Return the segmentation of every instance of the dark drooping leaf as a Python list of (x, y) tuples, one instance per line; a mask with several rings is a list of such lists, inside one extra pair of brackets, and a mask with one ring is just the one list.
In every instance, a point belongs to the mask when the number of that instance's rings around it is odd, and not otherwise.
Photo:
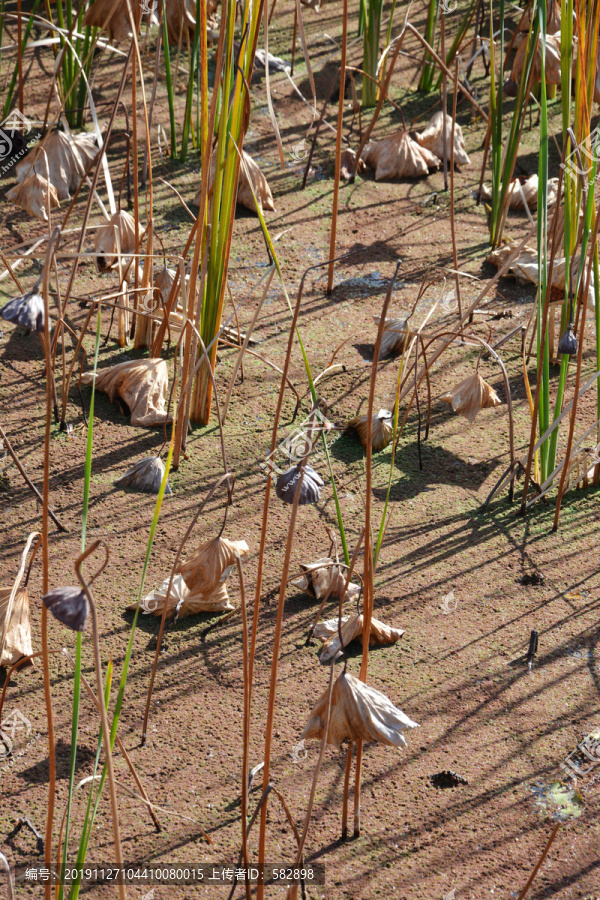
[[(316, 502), (320, 497), (321, 491), (324, 486), (324, 482), (320, 476), (310, 465), (306, 464), (304, 468), (304, 477), (302, 483), (299, 504), (303, 505)], [(278, 497), (288, 503), (293, 504), (300, 475), (300, 466), (298, 465), (291, 468), (279, 476), (276, 486), (276, 493)]]
[(44, 303), (43, 298), (35, 289), (29, 293), (14, 298), (4, 305), (0, 310), (0, 314), (5, 319), (30, 330), (34, 330), (41, 333), (44, 329)]
[(75, 586), (56, 588), (43, 596), (43, 602), (57, 620), (73, 631), (82, 632), (86, 624), (89, 612), (89, 603), (83, 591)]

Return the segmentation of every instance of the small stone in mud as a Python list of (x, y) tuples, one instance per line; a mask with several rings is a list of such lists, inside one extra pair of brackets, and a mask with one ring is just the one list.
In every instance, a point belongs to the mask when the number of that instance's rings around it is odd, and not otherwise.
[(534, 572), (523, 575), (521, 579), (521, 584), (527, 586), (534, 586), (543, 585), (545, 582), (545, 578), (543, 574), (539, 572), (534, 571)]

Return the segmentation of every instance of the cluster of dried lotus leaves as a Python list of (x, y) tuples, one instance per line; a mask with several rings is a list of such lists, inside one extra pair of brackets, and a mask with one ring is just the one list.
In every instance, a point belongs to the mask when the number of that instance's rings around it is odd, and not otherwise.
[(412, 139), (407, 131), (402, 130), (382, 140), (368, 143), (362, 151), (361, 157), (367, 166), (375, 171), (375, 181), (407, 177), (411, 178), (427, 176), (430, 170), (440, 168), (440, 159), (427, 149)]
[[(509, 272), (515, 276), (520, 283), (529, 282), (537, 285), (539, 280), (538, 255), (536, 248), (526, 245), (519, 250), (518, 254), (510, 265)], [(519, 246), (521, 241), (517, 240), (500, 247), (488, 256), (487, 260), (500, 269)], [(564, 292), (566, 276), (566, 266), (564, 257), (555, 257), (552, 272), (551, 287)], [(592, 271), (588, 289), (587, 300), (588, 310), (593, 311), (595, 306), (594, 275)], [(571, 258), (570, 269), (571, 277), (573, 281), (571, 289), (574, 292), (574, 284), (580, 257), (576, 255)]]

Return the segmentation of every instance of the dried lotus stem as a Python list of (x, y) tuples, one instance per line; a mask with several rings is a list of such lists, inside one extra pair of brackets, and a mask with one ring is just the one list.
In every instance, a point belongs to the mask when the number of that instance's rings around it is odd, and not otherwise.
[[(46, 389), (45, 429), (44, 442), (44, 471), (42, 505), (42, 590), (45, 595), (49, 589), (49, 494), (51, 426), (53, 393), (52, 389), (53, 377), (50, 346), (49, 287), (50, 264), (60, 239), (60, 227), (53, 230), (48, 243), (43, 272), (42, 287), (42, 294), (44, 302), (44, 339), (43, 343), (45, 359)], [(42, 603), (41, 622), (41, 633), (44, 691), (48, 733), (48, 750), (49, 778), (46, 825), (44, 848), (44, 861), (46, 868), (52, 869), (52, 848), (53, 826), (56, 790), (56, 752), (50, 676), (48, 636), (48, 610)], [(45, 883), (45, 900), (51, 900), (52, 887), (51, 883)]]
[(353, 746), (353, 742), (351, 742), (348, 748), (347, 753), (344, 778), (343, 793), (342, 822), (342, 840), (346, 840), (348, 832), (347, 824), (348, 814), (348, 806), (349, 784), (352, 760)]
[[(96, 606), (90, 588), (90, 584), (104, 569), (108, 562), (108, 547), (103, 540), (97, 540), (75, 560), (75, 571), (88, 601), (92, 625), (92, 632), (97, 685), (97, 694), (100, 710), (105, 758), (111, 803), (111, 814), (116, 866), (123, 868), (123, 859), (120, 834), (118, 805), (112, 756), (111, 737), (107, 714), (101, 664)], [(102, 545), (105, 549), (106, 557), (101, 567), (88, 583), (81, 570), (82, 563)], [(127, 893), (124, 884), (119, 884), (119, 892), (120, 900), (127, 900)]]
[(338, 108), (336, 141), (334, 186), (330, 238), (329, 256), (331, 261), (329, 265), (326, 293), (331, 294), (333, 287), (335, 265), (334, 261), (335, 254), (340, 180), (340, 166), (344, 105), (348, 22), (348, 0), (343, 0), (343, 26), (340, 69), (340, 82)]
[[(129, 755), (118, 734), (115, 734), (115, 741), (126, 762), (128, 767), (137, 786), (148, 807), (149, 814), (158, 834), (162, 831), (162, 827), (153, 809), (147, 793), (137, 773)], [(89, 696), (99, 712), (101, 712), (101, 708), (98, 699), (89, 683), (83, 674), (80, 674), (81, 681)], [(70, 655), (66, 648), (62, 648), (62, 652), (68, 660), (74, 670), (75, 668), (75, 662)], [(62, 843), (62, 838), (59, 842), (59, 848)]]
[[(225, 521), (235, 482), (235, 477), (231, 473), (227, 472), (218, 479), (201, 503), (185, 533), (180, 543), (171, 571), (166, 595), (167, 599), (171, 593), (174, 576), (181, 554), (194, 526), (211, 498), (224, 481), (231, 481), (231, 486), (228, 485), (228, 499), (225, 509)], [(146, 743), (147, 729), (153, 688), (157, 670), (162, 640), (164, 632), (169, 603), (165, 602), (162, 612), (153, 666), (151, 673), (142, 728), (142, 736), (141, 743), (143, 747)]]
[[(247, 616), (243, 570), (241, 558), (236, 554), (236, 561), (239, 579), (242, 623), (242, 657), (244, 705), (243, 720), (242, 782), (241, 787), (241, 817), (242, 839), (242, 854), (244, 867), (248, 868), (249, 864), (248, 845), (248, 836), (246, 828), (248, 813), (248, 781), (247, 774), (248, 770), (250, 735), (250, 714), (248, 668), (248, 643)], [(246, 880), (245, 887), (247, 900), (251, 900), (251, 890), (250, 883)]]
[[(401, 260), (397, 265), (385, 298), (380, 319), (373, 357), (368, 408), (368, 425), (366, 455), (365, 547), (364, 560), (363, 646), (360, 680), (366, 682), (368, 666), (369, 639), (373, 609), (374, 577), (372, 552), (371, 519), (372, 489), (372, 422), (378, 361), (386, 317), (394, 286), (401, 263)], [(362, 749), (362, 740), (358, 740), (357, 747), (354, 804), (354, 836), (360, 835), (360, 800)]]
[[(334, 680), (334, 669), (335, 663), (333, 659), (330, 666), (330, 672), (328, 688), (327, 701), (323, 733), (318, 759), (315, 767), (308, 804), (306, 812), (300, 844), (298, 848), (295, 864), (298, 867), (301, 863), (303, 850), (310, 822), (316, 789), (327, 742), (331, 712), (331, 702)], [(287, 900), (296, 900), (298, 892), (298, 885), (294, 884), (290, 888), (287, 896)], [(343, 88), (340, 93), (343, 95)]]
[(455, 222), (454, 168), (456, 119), (459, 65), (459, 58), (457, 57), (455, 61), (455, 69), (453, 91), (452, 124), (451, 133), (450, 164), (450, 219), (453, 255), (453, 265), (455, 272), (455, 286), (459, 320), (462, 320), (462, 308), (460, 288), (460, 280), (458, 272), (458, 260), (456, 243)]

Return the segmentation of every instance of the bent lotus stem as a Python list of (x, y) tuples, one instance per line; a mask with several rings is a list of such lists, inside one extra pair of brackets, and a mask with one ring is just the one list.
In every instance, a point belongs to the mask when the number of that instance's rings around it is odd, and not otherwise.
[[(108, 547), (104, 541), (98, 539), (78, 557), (74, 564), (75, 572), (89, 603), (92, 626), (92, 633), (97, 686), (97, 696), (101, 719), (102, 733), (111, 803), (113, 835), (116, 865), (119, 869), (123, 867), (123, 858), (120, 835), (118, 805), (111, 746), (110, 733), (106, 707), (100, 653), (96, 604), (90, 589), (90, 585), (83, 574), (81, 568), (84, 561), (100, 547), (104, 548), (106, 556), (101, 568), (93, 576), (92, 581), (99, 576), (108, 563), (109, 555)], [(120, 883), (118, 887), (120, 900), (127, 900), (127, 892), (124, 884)]]
[(15, 900), (14, 886), (13, 882), (12, 873), (7, 859), (5, 855), (0, 852), (0, 862), (2, 866), (5, 870), (7, 875), (7, 879), (8, 891), (9, 900)]

